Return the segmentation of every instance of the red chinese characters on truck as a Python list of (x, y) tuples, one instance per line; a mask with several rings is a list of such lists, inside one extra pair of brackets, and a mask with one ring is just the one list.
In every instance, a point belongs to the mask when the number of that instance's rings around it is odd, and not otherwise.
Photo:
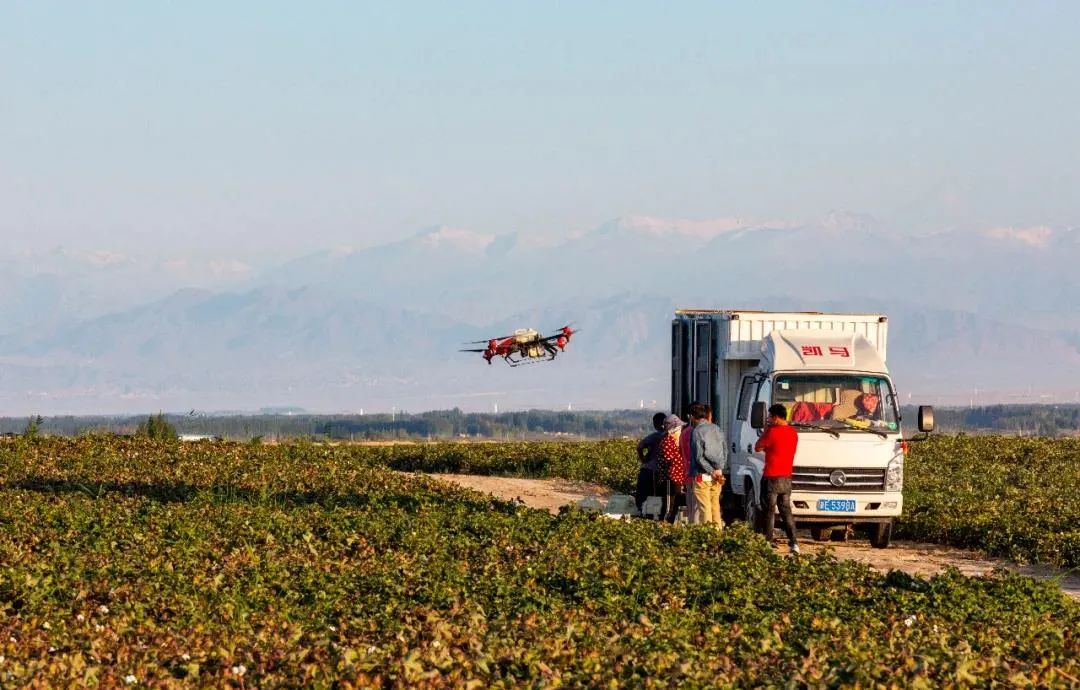
[[(816, 345), (804, 345), (800, 347), (803, 357), (811, 356), (824, 356), (824, 350), (822, 346)], [(830, 356), (843, 357), (845, 358), (850, 357), (850, 351), (848, 347), (844, 346), (828, 346), (828, 352)]]

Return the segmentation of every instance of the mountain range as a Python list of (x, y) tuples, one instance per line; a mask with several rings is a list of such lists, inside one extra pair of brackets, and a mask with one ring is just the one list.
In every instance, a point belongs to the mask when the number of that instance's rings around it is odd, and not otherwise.
[[(675, 307), (881, 312), (890, 316), (889, 363), (905, 400), (952, 404), (1075, 399), (1080, 386), (1080, 228), (1036, 227), (914, 233), (891, 229), (868, 215), (836, 212), (809, 222), (766, 222), (732, 218), (690, 221), (634, 216), (615, 219), (589, 232), (563, 236), (493, 235), (439, 225), (402, 240), (361, 248), (331, 248), (268, 266), (235, 257), (137, 258), (115, 251), (75, 252), (62, 250), (0, 257), (0, 411), (6, 414), (117, 413), (162, 410), (239, 410), (291, 404), (317, 411), (522, 408), (664, 406), (668, 395), (669, 321)], [(531, 327), (550, 332), (572, 320), (582, 331), (556, 362), (511, 369), (457, 351), (463, 343)]]

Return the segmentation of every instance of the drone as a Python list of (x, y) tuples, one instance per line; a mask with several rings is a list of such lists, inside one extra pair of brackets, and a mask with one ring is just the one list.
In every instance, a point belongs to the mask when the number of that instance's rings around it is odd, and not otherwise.
[(563, 351), (573, 335), (580, 331), (574, 330), (568, 324), (549, 336), (542, 336), (537, 330), (527, 328), (515, 330), (512, 335), (495, 338), (484, 341), (476, 341), (467, 344), (487, 344), (485, 349), (464, 349), (459, 351), (464, 352), (480, 353), (490, 366), (495, 356), (500, 356), (512, 367), (530, 363), (553, 360), (559, 352)]

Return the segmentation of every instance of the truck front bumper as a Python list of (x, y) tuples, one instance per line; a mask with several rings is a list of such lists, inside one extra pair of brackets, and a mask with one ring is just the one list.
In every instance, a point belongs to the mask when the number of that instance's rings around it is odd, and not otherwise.
[[(901, 515), (903, 507), (903, 497), (900, 492), (854, 493), (793, 492), (791, 499), (794, 518), (800, 522), (828, 524), (884, 522)], [(819, 501), (827, 500), (835, 507), (838, 501), (854, 501), (854, 510), (846, 510), (840, 511), (819, 509)]]

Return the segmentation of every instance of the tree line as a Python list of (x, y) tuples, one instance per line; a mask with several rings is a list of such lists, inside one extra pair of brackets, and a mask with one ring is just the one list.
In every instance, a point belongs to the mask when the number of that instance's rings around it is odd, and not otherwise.
[[(104, 416), (0, 417), (0, 434), (76, 436), (89, 433), (111, 433), (167, 439), (179, 436), (208, 436), (234, 440), (304, 438), (319, 440), (410, 440), (466, 438), (489, 439), (535, 439), (562, 436), (573, 438), (604, 438), (639, 437), (651, 431), (651, 410), (581, 411), (532, 410), (497, 413), (466, 413), (457, 408), (412, 414), (328, 415), (294, 414), (222, 415), (166, 414), (117, 417)], [(936, 409), (936, 428), (943, 433), (994, 433), (1025, 436), (1080, 436), (1080, 405), (1034, 405), (1029, 404)], [(905, 407), (902, 411), (908, 432), (913, 434), (917, 408)]]
[[(149, 417), (63, 416), (42, 418), (38, 422), (35, 433), (71, 436), (98, 432), (137, 435), (156, 435), (165, 423), (179, 436), (207, 436), (236, 440), (295, 438), (326, 440), (447, 439), (452, 438), (529, 439), (559, 436), (586, 438), (613, 438), (642, 435), (651, 430), (652, 410), (592, 411), (567, 411), (533, 410), (498, 413), (466, 413), (456, 409), (413, 413), (355, 415), (266, 414), (252, 415), (187, 415), (165, 414)], [(22, 434), (29, 418), (0, 418), (0, 433)]]
[[(937, 428), (947, 432), (990, 432), (1008, 435), (1053, 437), (1062, 436), (1080, 436), (1080, 404), (1058, 404), (1052, 405), (1016, 404), (1012, 405), (998, 405), (962, 408), (936, 408), (935, 413)], [(908, 420), (915, 420), (915, 407), (903, 416)]]

